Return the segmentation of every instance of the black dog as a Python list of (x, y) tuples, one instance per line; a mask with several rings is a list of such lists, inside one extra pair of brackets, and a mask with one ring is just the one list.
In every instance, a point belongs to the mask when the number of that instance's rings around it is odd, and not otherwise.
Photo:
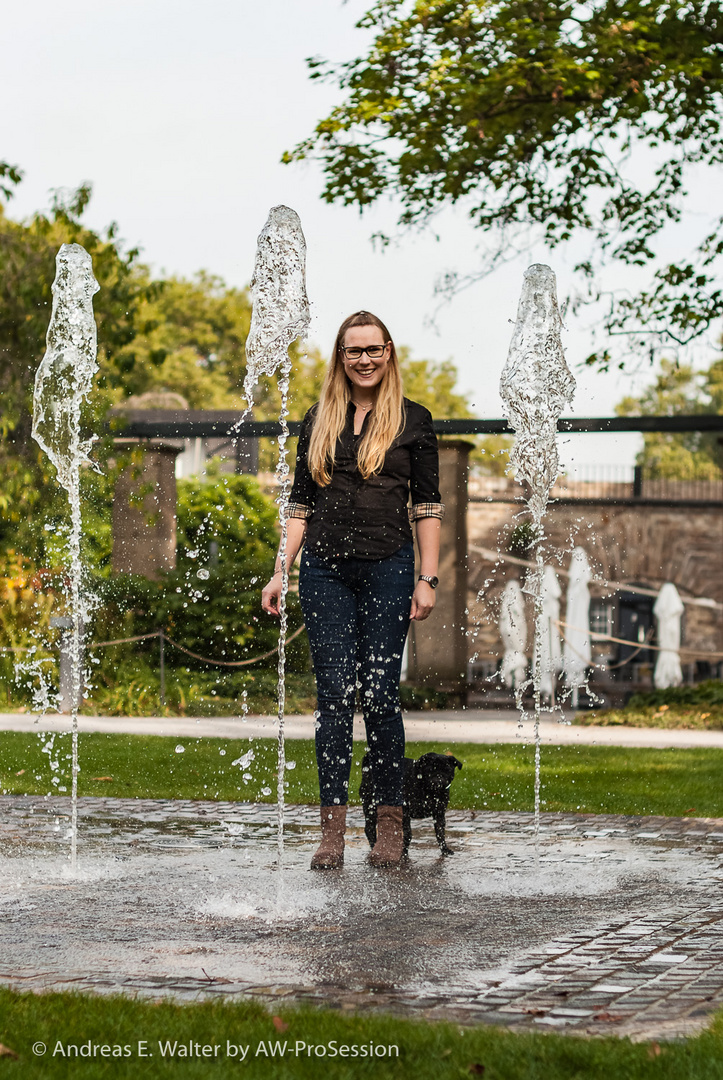
[[(462, 764), (455, 756), (433, 753), (428, 753), (416, 760), (405, 758), (403, 824), (404, 856), (408, 851), (412, 838), (411, 819), (433, 818), (436, 837), (443, 855), (450, 855), (454, 851), (446, 843), (446, 815), (451, 784), (457, 769), (462, 769)], [(368, 750), (362, 762), (362, 780), (359, 791), (365, 818), (365, 832), (370, 845), (374, 846), (377, 837), (376, 820), (377, 799), (375, 799)]]

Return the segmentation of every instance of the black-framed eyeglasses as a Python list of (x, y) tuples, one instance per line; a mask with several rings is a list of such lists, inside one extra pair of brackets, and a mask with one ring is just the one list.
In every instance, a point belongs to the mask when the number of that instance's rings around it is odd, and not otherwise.
[(381, 345), (373, 345), (366, 347), (349, 347), (341, 346), (341, 349), (346, 359), (352, 361), (356, 361), (360, 359), (365, 352), (370, 359), (380, 359), (384, 354), (388, 343)]

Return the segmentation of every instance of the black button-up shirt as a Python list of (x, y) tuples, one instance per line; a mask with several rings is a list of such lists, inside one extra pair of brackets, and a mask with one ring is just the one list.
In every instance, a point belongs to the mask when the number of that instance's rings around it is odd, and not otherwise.
[(303, 422), (298, 444), (296, 469), (288, 512), (290, 517), (307, 518), (306, 547), (311, 553), (326, 558), (358, 557), (364, 559), (381, 559), (391, 555), (412, 540), (410, 521), (426, 516), (442, 517), (444, 511), (439, 492), (438, 446), (430, 412), (420, 404), (404, 398), (405, 425), (388, 450), (381, 471), (364, 480), (358, 469), (357, 448), (368, 422), (368, 413), (359, 436), (354, 435), (354, 404), (349, 402), (345, 427), (337, 443), (335, 461), (330, 485), (323, 487), (317, 485), (309, 471), (307, 457), (316, 406), (308, 411)]

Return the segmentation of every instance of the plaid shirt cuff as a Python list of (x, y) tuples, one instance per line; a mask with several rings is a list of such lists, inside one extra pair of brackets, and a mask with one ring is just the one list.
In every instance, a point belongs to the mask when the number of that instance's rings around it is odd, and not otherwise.
[(414, 522), (422, 518), (429, 517), (434, 517), (441, 520), (444, 516), (445, 508), (443, 503), (438, 503), (426, 502), (413, 505), (409, 510), (409, 516), (410, 522)]
[(313, 508), (302, 503), (294, 502), (289, 502), (287, 509), (287, 518), (309, 519), (313, 514)]

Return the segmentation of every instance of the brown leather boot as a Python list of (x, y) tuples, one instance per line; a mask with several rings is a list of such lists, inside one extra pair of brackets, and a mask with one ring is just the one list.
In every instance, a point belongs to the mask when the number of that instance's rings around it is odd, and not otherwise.
[(377, 810), (377, 841), (369, 856), (369, 861), (371, 865), (379, 867), (389, 867), (398, 866), (401, 860), (403, 852), (403, 808), (399, 806), (390, 806), (378, 805)]
[(336, 806), (321, 807), (322, 840), (311, 861), (311, 869), (333, 869), (342, 868), (344, 861), (344, 841), (347, 806)]

